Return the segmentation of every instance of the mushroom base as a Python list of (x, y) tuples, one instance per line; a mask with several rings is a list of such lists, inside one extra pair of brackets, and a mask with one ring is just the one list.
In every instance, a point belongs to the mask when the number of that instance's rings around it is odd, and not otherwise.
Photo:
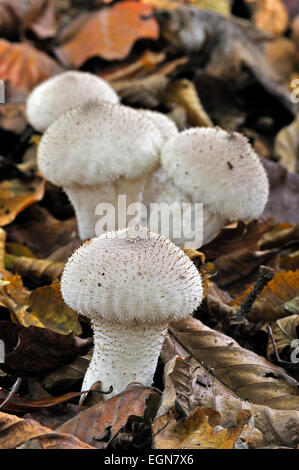
[(97, 381), (101, 381), (102, 391), (108, 391), (111, 385), (114, 391), (108, 395), (104, 395), (104, 399), (109, 398), (123, 391), (130, 383), (135, 382), (141, 383), (145, 386), (151, 386), (157, 363), (167, 329), (167, 325), (163, 324), (151, 325), (147, 324), (131, 325), (111, 323), (100, 321), (93, 325), (94, 333), (94, 349), (93, 356), (83, 382), (82, 386), (82, 390), (89, 390), (92, 385)]

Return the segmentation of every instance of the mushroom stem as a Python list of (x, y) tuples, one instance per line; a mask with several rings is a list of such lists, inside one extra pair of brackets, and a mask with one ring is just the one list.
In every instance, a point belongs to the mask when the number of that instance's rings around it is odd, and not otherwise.
[(88, 390), (97, 381), (101, 381), (102, 391), (107, 391), (112, 384), (113, 391), (110, 395), (105, 395), (105, 399), (115, 395), (123, 391), (131, 382), (139, 382), (146, 386), (151, 386), (157, 363), (167, 329), (167, 324), (121, 324), (109, 322), (98, 318), (97, 323), (93, 322), (94, 338), (94, 349), (93, 356), (83, 382), (82, 390)]
[[(97, 206), (102, 203), (113, 205), (113, 210), (104, 218), (107, 222), (107, 231), (116, 230), (127, 227), (126, 213), (123, 213), (123, 208), (118, 206), (118, 196), (126, 196), (126, 205), (125, 210), (132, 203), (140, 202), (142, 192), (145, 182), (145, 177), (141, 177), (133, 180), (128, 180), (124, 178), (120, 178), (113, 183), (104, 185), (82, 186), (77, 184), (63, 188), (74, 208), (76, 214), (78, 226), (79, 236), (81, 240), (85, 240), (95, 236), (101, 235), (105, 231), (100, 229), (100, 225), (97, 225), (100, 217), (104, 215), (101, 211), (96, 211)], [(118, 208), (122, 213), (118, 215)], [(119, 225), (120, 220), (124, 223)]]

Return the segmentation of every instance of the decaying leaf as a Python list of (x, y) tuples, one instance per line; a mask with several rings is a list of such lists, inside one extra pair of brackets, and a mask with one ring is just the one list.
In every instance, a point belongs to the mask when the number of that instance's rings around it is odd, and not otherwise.
[[(293, 315), (282, 318), (271, 324), (272, 331), (276, 349), (279, 355), (279, 359), (285, 360), (291, 362), (291, 357), (292, 352), (297, 349), (299, 343), (294, 340), (299, 340), (299, 317), (298, 313)], [(268, 342), (267, 351), (267, 357), (271, 360), (277, 360), (276, 353), (275, 353), (273, 344), (271, 339), (269, 338)], [(299, 372), (299, 365), (298, 370)]]
[(155, 19), (149, 17), (152, 12), (152, 8), (148, 5), (132, 1), (126, 1), (118, 3), (111, 7), (102, 9), (97, 12), (89, 14), (89, 16), (84, 15), (84, 21), (76, 20), (78, 27), (72, 38), (60, 46), (55, 50), (56, 54), (64, 65), (80, 67), (85, 62), (92, 57), (99, 56), (107, 60), (123, 59), (127, 56), (135, 42), (141, 38), (145, 38), (158, 39), (159, 31), (158, 25)]
[(274, 148), (275, 155), (281, 164), (286, 167), (289, 172), (293, 172), (299, 169), (299, 117), (297, 117), (295, 121), (291, 124), (280, 131), (276, 137), (275, 141)]
[(284, 304), (299, 295), (299, 270), (294, 272), (292, 271), (285, 272), (285, 271), (278, 272), (273, 280), (269, 282), (267, 286), (264, 288), (259, 297), (254, 303), (248, 316), (248, 320), (255, 322), (275, 321), (289, 314), (285, 311)]
[(270, 196), (266, 207), (262, 215), (263, 219), (271, 218), (276, 222), (286, 222), (296, 224), (298, 221), (299, 191), (299, 175), (294, 173), (288, 173), (285, 167), (278, 163), (262, 158), (262, 162), (267, 172), (270, 184)]
[(166, 40), (186, 53), (197, 53), (204, 49), (211, 52), (204, 70), (213, 77), (224, 77), (235, 80), (239, 78), (243, 65), (249, 68), (258, 81), (289, 110), (294, 114), (295, 108), (290, 99), (288, 90), (280, 81), (279, 77), (268, 63), (260, 46), (261, 39), (265, 39), (260, 32), (252, 27), (250, 23), (233, 18), (226, 18), (213, 12), (185, 6), (174, 10), (157, 10), (156, 15), (160, 23), (162, 33)]
[(93, 406), (82, 412), (59, 428), (59, 431), (75, 436), (84, 442), (99, 448), (105, 448), (122, 428), (125, 426), (130, 416), (136, 416), (143, 417), (145, 410), (147, 399), (150, 397), (155, 400), (159, 400), (160, 396), (154, 389), (137, 386), (130, 387), (120, 394), (115, 396), (104, 402)]
[(58, 65), (56, 61), (48, 56), (44, 53), (34, 48), (30, 45), (26, 43), (11, 43), (3, 39), (0, 39), (0, 78), (5, 81), (10, 81), (13, 87), (18, 88), (27, 92), (31, 91), (36, 85), (50, 77), (61, 72), (62, 68)]
[(171, 326), (170, 332), (183, 346), (191, 354), (207, 369), (211, 371), (213, 375), (243, 400), (247, 400), (251, 403), (268, 406), (275, 409), (299, 410), (299, 390), (298, 383), (280, 368), (272, 364), (262, 357), (247, 349), (240, 347), (236, 341), (221, 333), (211, 329), (192, 317)]
[(42, 426), (36, 421), (29, 419), (23, 419), (16, 416), (0, 412), (0, 445), (1, 449), (16, 449), (14, 448), (30, 449), (92, 449), (92, 447), (80, 441), (74, 437), (66, 434), (53, 433), (53, 430), (46, 427)]
[(174, 415), (174, 411), (172, 410), (156, 419), (153, 424), (153, 430), (155, 437), (155, 448), (160, 449), (232, 449), (238, 436), (241, 435), (242, 427), (237, 427), (229, 431), (225, 429), (218, 430), (216, 426), (220, 426), (221, 418), (218, 412), (208, 408), (196, 408), (181, 422), (177, 422)]
[(13, 371), (20, 374), (26, 374), (32, 376), (48, 372), (62, 365), (72, 361), (75, 357), (86, 353), (91, 346), (92, 342), (91, 338), (82, 339), (73, 335), (62, 335), (50, 330), (33, 326), (26, 327), (7, 321), (0, 321), (0, 339), (4, 341), (6, 354), (6, 361), (2, 368), (6, 370)]
[(36, 326), (42, 328), (47, 328), (61, 334), (68, 334), (72, 333), (80, 335), (82, 331), (78, 318), (78, 314), (67, 306), (63, 300), (61, 294), (58, 280), (49, 286), (45, 286), (38, 288), (31, 292), (24, 288), (22, 283), (22, 279), (18, 274), (9, 279), (9, 284), (2, 287), (0, 294), (1, 303), (9, 309), (13, 321), (26, 327), (31, 326)]
[(27, 277), (33, 279), (38, 280), (45, 283), (53, 282), (61, 276), (64, 267), (64, 263), (60, 262), (54, 262), (33, 257), (18, 256), (10, 255), (6, 255), (5, 259), (5, 263), (6, 269)]
[(245, 0), (251, 4), (255, 4), (254, 21), (255, 25), (259, 28), (274, 34), (279, 35), (283, 33), (287, 29), (289, 20), (288, 12), (282, 0)]

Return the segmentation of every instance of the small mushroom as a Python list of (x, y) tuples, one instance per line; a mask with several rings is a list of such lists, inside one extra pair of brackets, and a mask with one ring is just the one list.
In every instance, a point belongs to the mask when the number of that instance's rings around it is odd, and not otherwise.
[[(47, 130), (41, 140), (38, 150), (38, 165), (44, 176), (52, 183), (63, 188), (74, 206), (77, 218), (80, 238), (83, 240), (94, 236), (96, 224), (99, 218), (95, 213), (96, 206), (103, 202), (117, 208), (118, 195), (127, 195), (127, 206), (140, 200), (147, 175), (159, 164), (159, 155), (163, 142), (163, 138), (158, 128), (150, 120), (143, 116), (136, 110), (125, 106), (103, 102), (90, 102), (69, 111), (56, 120)], [(118, 227), (113, 226), (110, 230)], [(126, 227), (126, 222), (122, 228)]]
[(141, 109), (139, 112), (156, 124), (163, 136), (165, 141), (179, 133), (178, 129), (174, 121), (165, 115), (157, 111), (154, 111), (145, 109)]
[(109, 232), (87, 242), (77, 249), (65, 266), (61, 282), (61, 292), (67, 305), (90, 319), (94, 334), (94, 352), (83, 382), (82, 390), (87, 390), (97, 381), (101, 381), (103, 390), (108, 390), (112, 384), (114, 395), (121, 392), (130, 382), (140, 382), (146, 386), (151, 386), (157, 363), (169, 322), (176, 321), (189, 315), (200, 305), (202, 298), (202, 284), (200, 275), (195, 266), (184, 252), (169, 240), (142, 227), (131, 227), (117, 232)]
[(165, 202), (169, 203), (177, 201), (180, 205), (186, 202), (203, 204), (203, 244), (211, 241), (218, 233), (220, 228), (229, 222), (241, 220), (246, 221), (256, 218), (263, 212), (268, 199), (269, 185), (266, 173), (263, 166), (245, 136), (239, 133), (231, 133), (219, 128), (191, 128), (170, 138), (163, 147), (161, 153), (161, 168), (153, 172), (147, 183), (144, 193), (144, 199), (147, 205), (154, 202)]
[(63, 114), (69, 110), (91, 100), (107, 101), (113, 103), (119, 103), (119, 97), (107, 82), (93, 74), (79, 71), (68, 71), (53, 77), (43, 82), (32, 91), (28, 98), (26, 108), (26, 112), (29, 122), (34, 128), (42, 133), (57, 119)]

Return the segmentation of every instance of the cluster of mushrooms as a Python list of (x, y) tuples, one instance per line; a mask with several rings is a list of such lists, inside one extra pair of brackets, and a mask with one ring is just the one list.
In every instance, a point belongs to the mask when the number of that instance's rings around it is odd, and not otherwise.
[(135, 227), (116, 227), (117, 231), (103, 233), (95, 237), (97, 220), (96, 207), (101, 202), (112, 204), (117, 210), (118, 195), (126, 195), (127, 204), (141, 202), (147, 207), (154, 203), (180, 204), (199, 202), (203, 204), (203, 244), (211, 241), (218, 233), (220, 228), (231, 221), (254, 219), (262, 213), (268, 198), (268, 180), (262, 164), (245, 137), (238, 133), (231, 133), (219, 128), (193, 128), (180, 132), (172, 120), (159, 112), (134, 109), (120, 104), (118, 96), (107, 82), (89, 73), (69, 71), (51, 78), (34, 89), (27, 101), (27, 114), (30, 125), (43, 134), (38, 149), (38, 166), (43, 175), (52, 183), (63, 188), (75, 209), (80, 239), (84, 242), (66, 263), (61, 282), (61, 289), (65, 302), (72, 308), (90, 319), (94, 332), (94, 352), (81, 389), (86, 391), (99, 379), (104, 390), (113, 387), (113, 395), (119, 393), (131, 382), (140, 382), (147, 386), (151, 385), (164, 338), (169, 322), (183, 318), (192, 313), (200, 304), (202, 297), (202, 281), (196, 267), (178, 246), (163, 236), (150, 231), (143, 220)]

